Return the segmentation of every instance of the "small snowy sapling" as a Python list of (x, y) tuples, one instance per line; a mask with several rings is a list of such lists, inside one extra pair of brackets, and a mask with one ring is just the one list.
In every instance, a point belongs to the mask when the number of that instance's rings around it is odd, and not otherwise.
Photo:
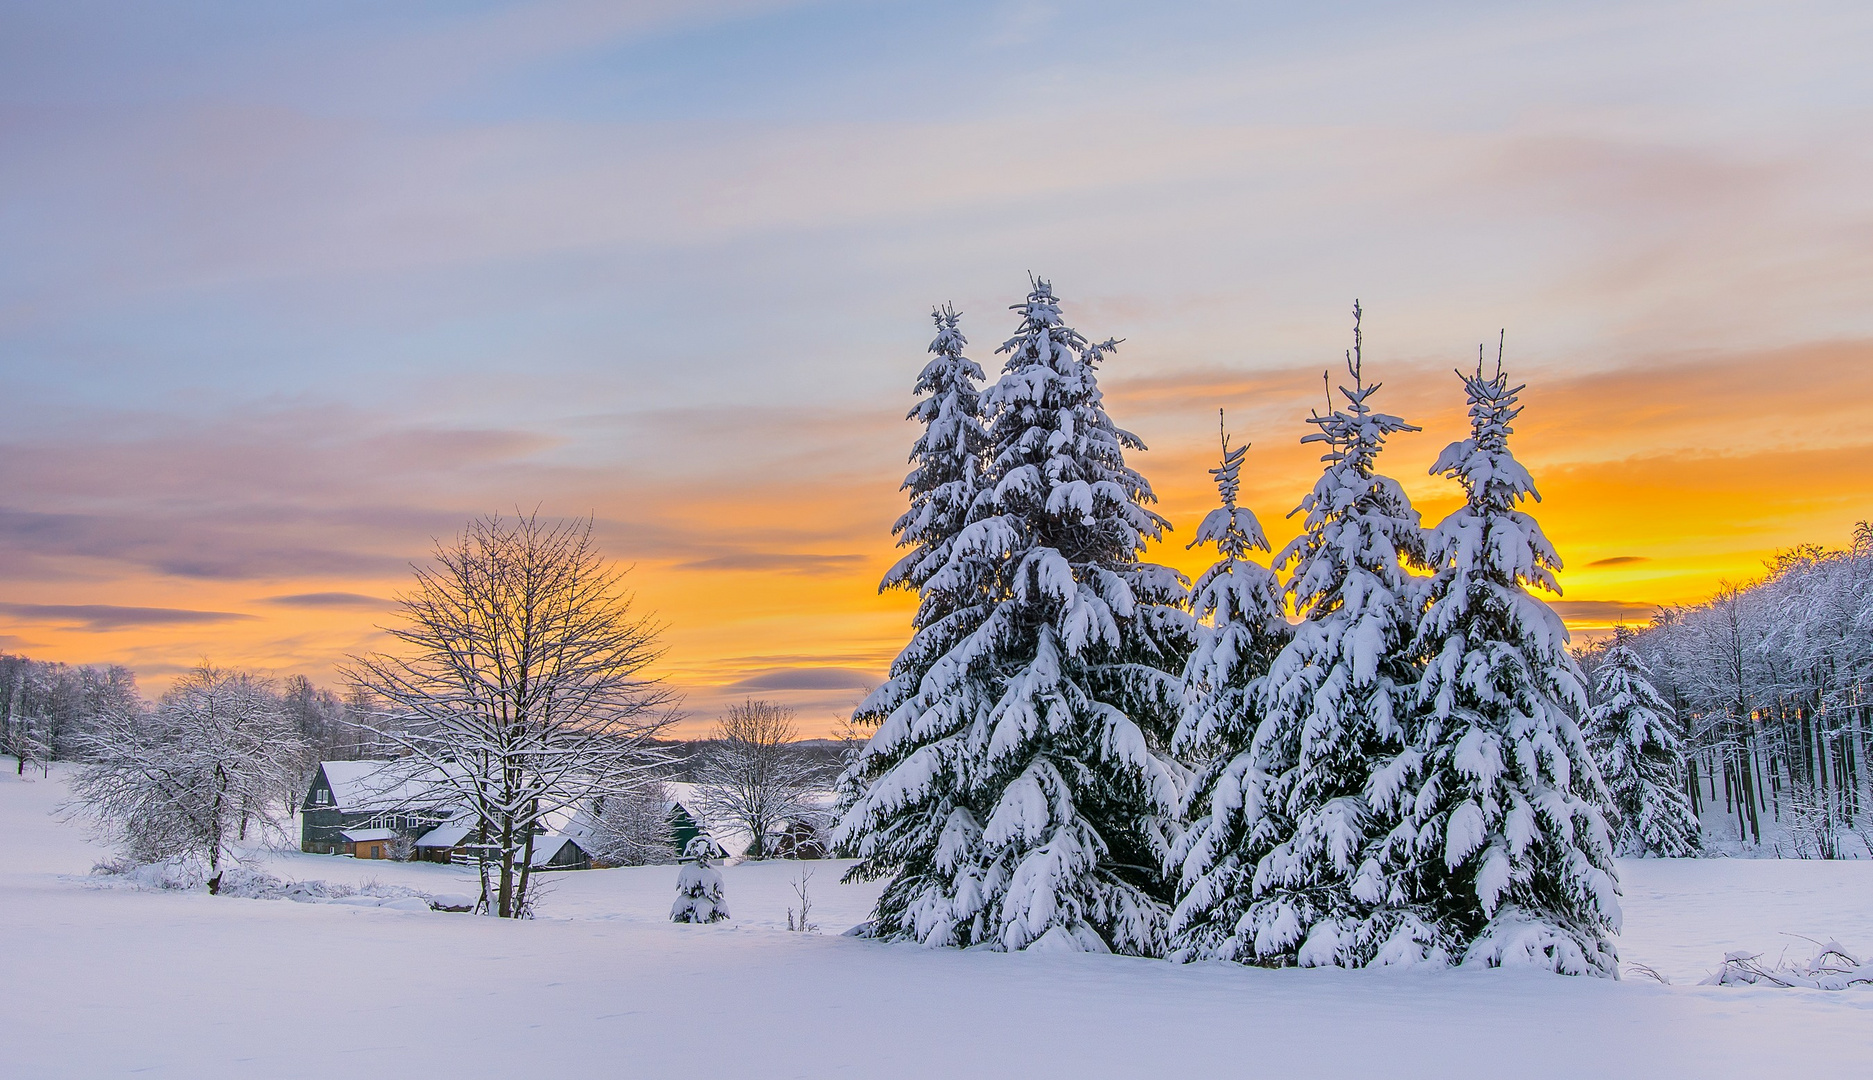
[(725, 853), (711, 838), (699, 836), (689, 841), (684, 850), (684, 862), (678, 875), (677, 896), (671, 911), (671, 921), (682, 923), (712, 923), (728, 919), (730, 915), (725, 903), (722, 876), (710, 861), (725, 857)]

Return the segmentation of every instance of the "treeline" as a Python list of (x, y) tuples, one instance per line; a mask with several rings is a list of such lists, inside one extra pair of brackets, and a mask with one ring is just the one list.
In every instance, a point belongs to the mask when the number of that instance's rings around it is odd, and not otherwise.
[(30, 765), (42, 766), (49, 761), (72, 759), (97, 716), (133, 707), (140, 700), (133, 671), (118, 665), (74, 665), (34, 660), (18, 655), (0, 654), (0, 719), (0, 752), (16, 757), (15, 767), (21, 774)]
[[(1810, 858), (1839, 858), (1854, 834), (1866, 845), (1870, 793), (1867, 766), (1869, 689), (1873, 687), (1873, 523), (1862, 522), (1846, 551), (1807, 545), (1778, 555), (1759, 582), (1725, 586), (1703, 604), (1664, 608), (1632, 641), (1683, 730), (1687, 756), (1686, 789), (1703, 821), (1750, 845), (1774, 845), (1785, 853)], [(1604, 655), (1604, 646), (1588, 650), (1583, 658), (1592, 666)]]
[[(153, 702), (142, 697), (135, 672), (121, 665), (72, 665), (0, 653), (0, 753), (14, 757), (16, 771), (57, 761), (84, 761), (95, 751), (95, 738), (114, 718), (137, 717), (176, 703), (171, 699), (189, 692), (174, 689)], [(368, 695), (355, 691), (344, 697), (297, 674), (278, 681), (257, 672), (215, 670), (218, 678), (238, 677), (265, 711), (277, 717), (283, 731), (291, 731), (291, 742), (273, 752), (292, 758), (294, 774), (309, 778), (311, 766), (322, 760), (356, 760), (385, 756), (392, 747), (366, 723), (379, 709)], [(192, 676), (179, 681), (178, 686), (191, 685)]]

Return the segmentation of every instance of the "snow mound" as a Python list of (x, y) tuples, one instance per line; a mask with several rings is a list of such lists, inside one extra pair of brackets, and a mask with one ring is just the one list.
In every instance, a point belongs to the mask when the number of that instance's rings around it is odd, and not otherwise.
[[(403, 911), (469, 911), (475, 906), (475, 898), (458, 894), (431, 895), (403, 886), (369, 881), (356, 885), (315, 880), (305, 881), (284, 879), (255, 869), (236, 866), (223, 870), (220, 895), (229, 897), (382, 908)], [(86, 882), (95, 887), (137, 890), (206, 891), (207, 869), (194, 860), (171, 860), (147, 864), (101, 863)]]

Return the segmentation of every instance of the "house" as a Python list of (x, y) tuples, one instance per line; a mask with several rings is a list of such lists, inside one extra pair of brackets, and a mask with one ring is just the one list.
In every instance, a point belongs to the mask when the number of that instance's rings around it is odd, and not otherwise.
[(427, 861), (445, 863), (466, 863), (473, 860), (474, 826), (472, 821), (456, 816), (440, 824), (416, 839), (414, 845), (415, 857)]
[(534, 839), (531, 867), (537, 871), (592, 869), (592, 858), (574, 838), (561, 834), (548, 834)]
[[(474, 862), (477, 850), (474, 822), (465, 818), (456, 817), (442, 823), (414, 840), (415, 857), (425, 861), (462, 864)], [(533, 844), (532, 868), (537, 870), (590, 869), (594, 863), (585, 846), (580, 843), (576, 828), (569, 830), (562, 830), (535, 836)]]
[(369, 828), (367, 829), (343, 830), (340, 834), (348, 849), (344, 853), (360, 859), (386, 859), (391, 857), (391, 845), (401, 834), (390, 828)]
[(784, 858), (816, 860), (828, 858), (828, 847), (816, 822), (800, 817), (788, 820), (769, 840), (770, 849), (777, 858)]
[[(464, 812), (439, 768), (410, 758), (406, 759), (320, 762), (301, 807), (301, 850), (368, 859), (392, 858), (394, 850), (407, 844), (405, 856), (433, 862), (467, 864), (480, 854), (473, 818)], [(541, 833), (535, 836), (531, 866), (539, 870), (586, 869), (606, 864), (593, 858), (597, 815), (580, 807), (545, 815)], [(666, 782), (666, 814), (675, 851), (681, 851), (689, 840), (705, 833), (694, 784)], [(816, 821), (789, 822), (770, 842), (770, 849), (801, 858), (824, 858), (826, 849)], [(746, 850), (746, 837), (731, 833), (716, 838), (732, 851)]]
[[(802, 812), (779, 822), (767, 836), (766, 848), (771, 858), (828, 859), (832, 847), (829, 836), (834, 817), (835, 795), (829, 791), (810, 796)], [(672, 827), (677, 836), (677, 850), (681, 851), (690, 838), (707, 833), (732, 857), (742, 857), (752, 845), (750, 833), (725, 821), (705, 829), (699, 785), (687, 782), (667, 781), (663, 785), (670, 799)]]
[(309, 853), (354, 854), (357, 841), (347, 836), (347, 832), (388, 830), (393, 837), (364, 843), (383, 842), (388, 858), (388, 843), (396, 836), (418, 837), (451, 816), (445, 788), (435, 782), (432, 767), (407, 758), (394, 760), (330, 761), (319, 763), (301, 807), (301, 850)]

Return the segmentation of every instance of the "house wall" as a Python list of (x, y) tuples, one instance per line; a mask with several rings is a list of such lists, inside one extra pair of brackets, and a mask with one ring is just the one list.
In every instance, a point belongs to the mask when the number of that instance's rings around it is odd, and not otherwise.
[(316, 773), (301, 807), (302, 840), (301, 850), (309, 853), (336, 854), (347, 851), (348, 843), (340, 834), (346, 829), (361, 826), (368, 815), (356, 814), (348, 815), (331, 806), (331, 790), (322, 769)]
[[(442, 814), (416, 811), (391, 815), (375, 812), (347, 812), (334, 807), (329, 783), (321, 768), (315, 775), (301, 806), (301, 850), (308, 853), (331, 854), (352, 854), (352, 844), (341, 835), (346, 830), (370, 827), (388, 827), (414, 839), (440, 822)], [(384, 857), (389, 857), (389, 846), (385, 842)]]

